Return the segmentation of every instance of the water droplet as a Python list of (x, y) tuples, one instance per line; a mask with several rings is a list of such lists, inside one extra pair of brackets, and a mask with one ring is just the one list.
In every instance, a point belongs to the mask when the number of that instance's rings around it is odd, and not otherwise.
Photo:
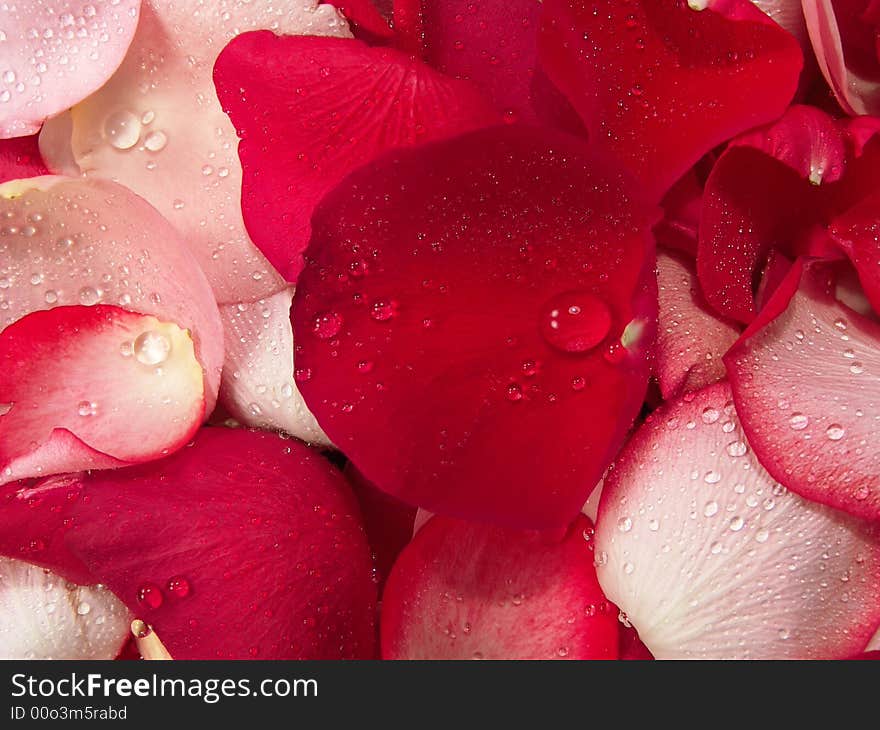
[(80, 303), (86, 306), (91, 306), (96, 304), (100, 301), (101, 295), (94, 287), (83, 287), (79, 292), (79, 297)]
[(795, 412), (790, 416), (789, 423), (792, 430), (803, 430), (808, 426), (809, 420), (805, 414), (799, 412)]
[(731, 531), (737, 532), (741, 530), (745, 524), (743, 518), (737, 516), (732, 518), (729, 524), (729, 527)]
[(711, 407), (706, 407), (702, 412), (701, 417), (704, 423), (709, 424), (715, 423), (720, 417), (720, 412), (718, 409)]
[(342, 316), (335, 312), (330, 311), (317, 314), (313, 320), (312, 329), (313, 334), (320, 339), (329, 339), (335, 337), (341, 329), (344, 320)]
[(711, 470), (704, 475), (704, 482), (708, 484), (715, 484), (719, 482), (722, 478), (720, 473), (712, 470)]
[(305, 383), (311, 380), (312, 376), (312, 370), (309, 368), (297, 368), (294, 372), (294, 379), (298, 382)]
[(608, 334), (612, 323), (611, 314), (606, 304), (592, 294), (581, 291), (568, 291), (554, 297), (545, 304), (540, 313), (540, 330), (545, 340), (553, 347), (563, 352), (580, 353), (589, 351), (602, 342)]
[(140, 136), (141, 128), (141, 123), (137, 116), (126, 110), (115, 112), (106, 118), (103, 130), (104, 136), (113, 147), (120, 150), (126, 150), (132, 148), (137, 142)]
[(370, 316), (377, 321), (384, 322), (389, 320), (395, 316), (396, 312), (396, 304), (390, 300), (384, 299), (378, 299), (373, 302), (370, 309)]
[(850, 365), (849, 369), (852, 374), (857, 375), (864, 373), (865, 369), (864, 365), (860, 362), (854, 362)]
[(159, 332), (149, 330), (140, 334), (135, 340), (133, 344), (133, 349), (137, 360), (141, 363), (147, 365), (157, 365), (165, 362), (168, 358), (172, 348), (170, 340), (163, 334)]
[(137, 590), (137, 600), (139, 604), (145, 608), (154, 610), (160, 608), (164, 601), (164, 597), (160, 588), (156, 585), (152, 583), (145, 583)]
[(167, 145), (167, 135), (161, 131), (153, 131), (148, 134), (144, 140), (144, 147), (148, 150), (154, 152), (160, 151)]
[(840, 425), (835, 423), (830, 425), (826, 430), (826, 435), (830, 440), (834, 441), (838, 441), (844, 437), (845, 433), (845, 429)]
[(743, 441), (735, 441), (727, 444), (726, 450), (729, 455), (733, 457), (740, 457), (746, 454), (747, 450), (747, 444)]
[(173, 598), (182, 599), (188, 597), (191, 591), (191, 587), (189, 582), (184, 576), (175, 576), (169, 580), (166, 587), (167, 591)]
[(633, 525), (633, 521), (629, 516), (625, 516), (618, 520), (617, 524), (619, 531), (626, 533), (630, 531)]
[(78, 403), (77, 410), (80, 417), (87, 417), (95, 415), (97, 411), (97, 405), (95, 402), (83, 400)]
[(77, 614), (81, 616), (87, 615), (91, 610), (91, 606), (86, 602), (82, 602), (78, 604), (76, 610)]
[(634, 571), (634, 565), (630, 562), (624, 562), (623, 567), (623, 572), (627, 575), (631, 575)]
[(518, 402), (522, 400), (523, 396), (522, 387), (516, 383), (512, 383), (507, 386), (506, 395), (507, 399), (512, 402)]
[(761, 528), (755, 535), (755, 541), (759, 543), (765, 543), (769, 538), (769, 531), (765, 528)]
[(779, 630), (778, 635), (781, 640), (787, 640), (790, 636), (790, 632), (788, 629), (784, 628)]
[(44, 298), (47, 304), (55, 304), (58, 300), (58, 295), (56, 291), (52, 290), (47, 290), (45, 293)]
[(710, 517), (716, 515), (719, 509), (718, 503), (714, 501), (710, 501), (705, 505), (703, 513), (706, 517)]
[(557, 655), (562, 658), (566, 657), (569, 653), (569, 649), (566, 647), (559, 647), (557, 650)]

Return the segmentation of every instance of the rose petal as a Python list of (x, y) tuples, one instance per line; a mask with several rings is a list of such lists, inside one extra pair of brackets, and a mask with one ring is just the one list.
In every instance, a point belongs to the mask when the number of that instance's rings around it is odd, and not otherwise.
[[(341, 475), (321, 456), (295, 441), (241, 429), (206, 428), (200, 431), (192, 445), (163, 460), (114, 472), (96, 472), (84, 478), (85, 487), (71, 498), (68, 488), (42, 491), (38, 510), (54, 513), (65, 547), (87, 565), (95, 579), (108, 586), (133, 612), (153, 626), (174, 659), (216, 659), (371, 658), (374, 654), (376, 589), (371, 576), (372, 564), (355, 501)], [(6, 524), (2, 532), (19, 531), (18, 543), (31, 536)], [(7, 519), (5, 507), (0, 513), (0, 522)]]
[(874, 310), (880, 312), (880, 268), (877, 261), (880, 256), (880, 190), (877, 193), (851, 208), (833, 221), (829, 227), (830, 235), (846, 253), (856, 269), (862, 286)]
[(309, 241), (311, 216), (317, 202), (352, 170), (388, 150), (452, 136), (498, 121), (494, 112), (471, 85), (445, 78), (414, 58), (392, 49), (372, 48), (357, 40), (277, 36), (268, 32), (240, 35), (219, 55), (215, 75), (219, 98), (243, 137), (239, 149), (245, 171), (242, 202), (245, 220), (254, 242), (289, 281), (294, 281), (302, 268), (302, 253)]
[(700, 389), (725, 377), (724, 363), (721, 358), (739, 337), (737, 328), (714, 315), (702, 297), (694, 268), (684, 256), (661, 250), (657, 256), (659, 307), (658, 334), (656, 343), (654, 368), (664, 400), (668, 400), (683, 392)]
[(70, 180), (56, 176), (9, 182), (0, 187), (0, 212), (3, 216), (0, 238), (0, 331), (27, 314), (57, 306), (105, 304), (148, 315), (190, 331), (198, 360), (204, 369), (206, 413), (214, 408), (223, 358), (221, 325), (209, 285), (179, 235), (151, 206), (121, 186), (105, 181)]
[[(746, 0), (732, 0), (722, 3), (691, 3), (707, 9), (697, 12), (681, 0), (641, 0), (626, 4), (611, 4), (594, 13), (592, 3), (566, 0), (544, 0), (544, 23), (539, 44), (540, 58), (549, 75), (581, 115), (593, 144), (615, 156), (658, 198), (706, 152), (740, 132), (780, 117), (795, 92), (802, 63), (797, 41)], [(742, 89), (749, 89), (748, 103), (743, 102)]]
[(2, 481), (87, 468), (116, 466), (120, 463), (91, 463), (90, 453), (72, 455), (63, 448), (54, 453), (42, 451), (38, 465), (19, 461), (50, 440), (56, 431), (69, 431), (91, 452), (98, 452), (114, 461), (134, 463), (157, 458), (184, 445), (206, 417), (203, 374), (188, 333), (173, 324), (106, 305), (91, 306), (60, 307), (32, 313), (6, 328), (0, 336), (0, 399), (4, 404), (0, 418), (0, 467), (3, 471)]
[(332, 5), (357, 29), (364, 32), (369, 36), (378, 40), (385, 41), (392, 39), (394, 34), (388, 22), (379, 11), (372, 0), (339, 0), (335, 2), (326, 2), (322, 0), (322, 4)]
[[(837, 15), (836, 4), (833, 0), (802, 0), (802, 6), (810, 39), (822, 73), (843, 110), (849, 115), (870, 114), (880, 114), (880, 67), (874, 69), (874, 74), (849, 66)], [(840, 10), (847, 14), (852, 13), (851, 8), (845, 7)], [(842, 21), (848, 23), (853, 21), (845, 16)]]
[[(566, 127), (566, 117), (578, 118), (561, 93), (551, 85), (538, 65), (537, 41), (542, 9), (537, 0), (486, 0), (476, 3), (471, 0), (422, 0), (421, 5), (423, 16), (422, 42), (426, 61), (440, 71), (455, 78), (466, 79), (479, 86), (507, 121), (519, 121), (527, 123), (554, 122)], [(402, 3), (395, 3), (396, 16)]]
[(843, 130), (827, 115), (813, 107), (795, 106), (776, 124), (741, 137), (721, 155), (707, 181), (699, 237), (697, 269), (702, 289), (708, 301), (717, 312), (738, 322), (749, 323), (755, 315), (753, 281), (774, 247), (785, 255), (794, 256), (811, 248), (811, 235), (815, 229), (823, 230), (833, 198), (826, 188), (841, 179), (848, 162)]
[(797, 263), (765, 308), (725, 358), (737, 407), (745, 430), (763, 466), (779, 481), (803, 496), (873, 520), (880, 517), (880, 455), (874, 423), (880, 416), (880, 394), (876, 375), (880, 370), (880, 325), (852, 311), (834, 298), (833, 279), (823, 266)]
[(313, 237), (293, 306), (296, 365), (311, 376), (299, 386), (325, 432), (371, 482), (401, 500), (445, 515), (530, 527), (560, 526), (577, 513), (618, 447), (642, 403), (647, 377), (646, 351), (653, 339), (656, 297), (652, 282), (653, 252), (646, 234), (652, 211), (628, 190), (628, 181), (592, 157), (580, 140), (543, 129), (513, 126), (495, 128), (391, 155), (352, 174), (324, 200), (313, 218)]
[(41, 136), (41, 149), (50, 168), (57, 171), (71, 152), (81, 172), (89, 177), (114, 179), (150, 201), (180, 232), (208, 277), (219, 303), (238, 303), (272, 295), (282, 287), (280, 279), (249, 240), (240, 214), (241, 168), (235, 146), (235, 130), (216, 99), (212, 78), (213, 64), (227, 40), (250, 29), (273, 27), (279, 32), (348, 35), (348, 29), (333, 7), (306, 0), (285, 0), (277, 3), (205, 2), (189, 0), (171, 3), (150, 0), (143, 5), (137, 33), (122, 66), (100, 90), (73, 108), (71, 130), (64, 130), (65, 121), (47, 123)]
[(37, 143), (37, 138), (32, 136), (0, 140), (0, 183), (4, 183), (10, 180), (44, 175), (48, 173), (40, 155)]
[(0, 557), (0, 660), (21, 659), (109, 660), (114, 658), (128, 638), (130, 617), (127, 609), (110, 591), (100, 586), (91, 587), (69, 584), (58, 576), (26, 562)]
[(803, 11), (800, 0), (751, 0), (752, 2), (783, 28), (793, 35), (798, 41), (805, 52), (811, 50), (810, 43)]
[(226, 342), (226, 357), (220, 397), (229, 414), (239, 422), (250, 426), (282, 430), (307, 442), (325, 445), (331, 444), (304, 402), (295, 379), (293, 357), (294, 349), (290, 314), (293, 291), (290, 286), (268, 298), (256, 302), (224, 305), (220, 307)]
[(596, 580), (592, 548), (592, 522), (579, 515), (561, 540), (559, 535), (482, 526), (438, 517), (432, 518), (419, 532), (395, 564), (384, 593), (381, 623), (382, 656), (386, 659), (616, 659), (618, 648), (617, 612), (607, 603)]
[(725, 659), (844, 658), (862, 649), (880, 622), (880, 535), (875, 527), (786, 491), (763, 469), (748, 446), (730, 401), (730, 387), (722, 382), (654, 413), (626, 446), (606, 481), (595, 535), (598, 578), (607, 596), (621, 608), (655, 658)]
[(43, 121), (80, 101), (105, 83), (122, 61), (134, 35), (138, 23), (140, 0), (97, 0), (87, 5), (69, 0), (41, 0), (43, 1), (5, 4), (0, 11), (0, 40), (3, 44), (3, 60), (0, 64), (0, 137), (16, 137), (33, 134), (38, 131)]

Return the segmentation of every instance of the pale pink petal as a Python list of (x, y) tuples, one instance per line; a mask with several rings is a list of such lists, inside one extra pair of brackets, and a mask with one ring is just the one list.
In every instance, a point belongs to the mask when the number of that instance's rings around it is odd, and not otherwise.
[[(294, 365), (294, 348), (290, 314), (293, 292), (293, 287), (286, 287), (270, 297), (253, 302), (220, 305), (220, 311), (226, 337), (226, 356), (220, 398), (227, 411), (239, 422), (250, 426), (282, 430), (305, 441), (325, 445), (331, 444), (307, 407), (297, 387)], [(299, 373), (300, 379), (309, 377), (307, 373)]]
[[(331, 5), (318, 6), (317, 0), (282, 0), (278, 3), (187, 0), (144, 0), (139, 27), (123, 64), (105, 86), (72, 109), (70, 121), (61, 120), (45, 124), (41, 149), (51, 170), (67, 169), (71, 152), (78, 168), (87, 176), (119, 181), (150, 201), (182, 234), (204, 270), (220, 303), (251, 301), (276, 293), (284, 283), (251, 242), (242, 221), (240, 206), (242, 172), (237, 152), (238, 141), (235, 130), (216, 98), (212, 76), (215, 59), (229, 40), (244, 31), (266, 28), (282, 33), (350, 36), (347, 26)], [(70, 135), (54, 127), (70, 124)]]
[(217, 309), (208, 282), (176, 231), (151, 206), (122, 187), (111, 182), (75, 180), (58, 177), (43, 177), (5, 183), (0, 190), (0, 331), (30, 313), (58, 306), (106, 304), (155, 317), (190, 331), (198, 358), (205, 372), (205, 396), (207, 413), (213, 408), (219, 386), (223, 355), (223, 337)]
[(658, 250), (657, 267), (659, 306), (659, 322), (655, 353), (654, 370), (664, 399), (669, 399), (685, 391), (696, 390), (724, 378), (725, 370), (722, 357), (739, 336), (739, 329), (714, 314), (701, 295), (694, 265), (688, 262), (684, 255)]
[(778, 484), (760, 465), (747, 443), (731, 401), (730, 386), (721, 382), (655, 412), (628, 443), (606, 481), (595, 535), (598, 578), (608, 598), (621, 608), (655, 658), (745, 659), (844, 658), (861, 651), (880, 623), (880, 535), (876, 526), (799, 497)]
[(119, 66), (133, 38), (138, 22), (140, 0), (94, 0), (85, 4), (79, 0), (22, 0), (0, 5), (0, 137), (16, 137), (36, 133), (45, 119), (62, 111), (83, 99), (101, 86)]
[(116, 657), (129, 635), (130, 614), (124, 605), (107, 589), (101, 586), (82, 586), (72, 584), (51, 572), (22, 561), (0, 557), (0, 660), (25, 659), (54, 660), (110, 660)]

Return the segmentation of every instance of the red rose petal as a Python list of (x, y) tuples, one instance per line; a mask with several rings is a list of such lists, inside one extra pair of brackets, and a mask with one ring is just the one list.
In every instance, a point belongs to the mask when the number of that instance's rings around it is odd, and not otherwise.
[(0, 140), (0, 184), (15, 179), (39, 176), (49, 174), (42, 160), (38, 147), (36, 135), (5, 140)]
[[(712, 4), (698, 13), (681, 0), (642, 0), (625, 4), (610, 4), (594, 12), (594, 4), (579, 0), (544, 0), (545, 17), (539, 47), (540, 58), (549, 75), (580, 113), (593, 143), (611, 153), (659, 197), (705, 153), (736, 134), (779, 117), (795, 93), (802, 64), (801, 53), (796, 40), (750, 3), (743, 0)], [(742, 94), (748, 88), (748, 100)]]
[(628, 182), (589, 154), (579, 139), (534, 128), (499, 127), (389, 156), (351, 175), (322, 202), (313, 219), (313, 237), (293, 306), (297, 367), (311, 375), (299, 385), (310, 408), (329, 437), (375, 485), (404, 501), (441, 514), (525, 527), (561, 526), (577, 513), (621, 442), (640, 407), (647, 379), (646, 353), (654, 334), (656, 295), (652, 281), (653, 255), (647, 233), (652, 211), (628, 191)]
[(810, 249), (813, 229), (823, 230), (834, 197), (825, 189), (841, 179), (847, 162), (844, 132), (830, 117), (815, 108), (795, 106), (777, 124), (739, 138), (721, 155), (707, 181), (699, 237), (697, 268), (702, 290), (717, 313), (746, 324), (755, 316), (753, 281), (773, 247), (788, 255), (793, 256)]
[(877, 262), (880, 258), (880, 190), (877, 193), (859, 203), (834, 220), (829, 227), (830, 235), (846, 253), (858, 272), (859, 279), (874, 310), (880, 312), (880, 267)]
[(46, 118), (59, 113), (86, 97), (107, 81), (122, 61), (131, 42), (138, 24), (140, 0), (98, 0), (86, 5), (70, 0), (43, 0), (39, 2), (10, 3), (3, 6), (3, 61), (0, 79), (0, 137), (16, 137), (36, 133)]
[(567, 101), (547, 80), (539, 66), (537, 45), (542, 5), (535, 0), (422, 0), (424, 56), (427, 62), (440, 71), (456, 78), (466, 79), (478, 85), (507, 121), (519, 121), (527, 123), (552, 122), (566, 124), (566, 115), (577, 118)]
[[(851, 63), (850, 53), (858, 50), (847, 44), (841, 34), (841, 24), (845, 27), (861, 22), (856, 16), (852, 2), (841, 2), (833, 0), (802, 0), (802, 6), (810, 39), (821, 71), (842, 109), (849, 115), (880, 114), (880, 66), (875, 55), (872, 66), (866, 68), (863, 64)], [(871, 28), (863, 24), (861, 28)]]
[(383, 597), (381, 627), (382, 656), (386, 659), (615, 659), (618, 651), (617, 611), (607, 603), (596, 580), (592, 547), (593, 523), (579, 515), (562, 539), (557, 535), (484, 526), (438, 517), (432, 518), (419, 532), (395, 564)]
[(266, 31), (240, 35), (222, 51), (214, 68), (218, 96), (243, 138), (238, 148), (244, 167), (242, 202), (244, 218), (252, 238), (274, 266), (292, 282), (302, 268), (302, 253), (309, 240), (311, 215), (317, 202), (350, 171), (389, 150), (456, 135), (495, 122), (498, 117), (472, 86), (440, 75), (416, 59), (389, 48), (372, 48), (356, 40), (306, 37), (279, 37)]
[(707, 306), (700, 292), (694, 267), (683, 255), (660, 250), (657, 256), (659, 316), (654, 368), (663, 398), (667, 400), (683, 392), (700, 389), (725, 377), (724, 363), (721, 358), (739, 337), (739, 329), (720, 319)]
[(834, 298), (833, 280), (823, 266), (798, 263), (767, 305), (725, 359), (744, 429), (763, 466), (784, 485), (803, 496), (867, 518), (880, 518), (880, 451), (875, 424), (880, 415), (880, 395), (876, 375), (880, 370), (880, 325), (852, 311)]
[(598, 579), (609, 599), (618, 605), (655, 658), (734, 659), (843, 658), (862, 650), (880, 622), (880, 534), (876, 527), (788, 492), (764, 470), (747, 443), (730, 399), (730, 387), (722, 382), (655, 412), (628, 443), (606, 480), (595, 533)]
[[(173, 324), (163, 323), (154, 317), (131, 313), (114, 306), (60, 307), (32, 313), (4, 329), (0, 339), (0, 481), (80, 469), (111, 466), (157, 458), (184, 445), (198, 428), (205, 416), (204, 378), (188, 333)], [(40, 453), (38, 460), (26, 457), (50, 440), (58, 429), (72, 433), (86, 447), (85, 454), (51, 446)], [(97, 465), (91, 458), (94, 451), (111, 458), (109, 463), (99, 457)]]
[(358, 29), (379, 40), (390, 40), (395, 35), (389, 24), (371, 0), (337, 0), (333, 2), (322, 0), (321, 4), (329, 4), (333, 6), (353, 25)]
[[(54, 507), (71, 527), (62, 534), (65, 546), (86, 564), (96, 580), (106, 585), (137, 615), (153, 626), (174, 659), (285, 659), (372, 658), (375, 644), (375, 586), (371, 577), (371, 561), (355, 501), (341, 475), (324, 458), (299, 443), (269, 434), (235, 429), (209, 428), (200, 431), (193, 444), (167, 459), (114, 472), (96, 472), (85, 478), (81, 497), (71, 500), (63, 493), (54, 497)], [(54, 509), (48, 493), (38, 510)]]

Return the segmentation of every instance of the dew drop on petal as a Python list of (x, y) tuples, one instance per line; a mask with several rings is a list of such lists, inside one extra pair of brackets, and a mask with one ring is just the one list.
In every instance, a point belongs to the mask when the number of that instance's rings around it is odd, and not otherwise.
[(576, 290), (559, 294), (544, 304), (539, 316), (540, 330), (545, 341), (557, 350), (570, 353), (582, 353), (591, 350), (601, 343), (608, 334), (612, 323), (611, 314), (606, 304), (591, 293)]
[(133, 344), (134, 353), (138, 362), (147, 365), (157, 365), (163, 363), (168, 359), (172, 346), (170, 341), (164, 334), (150, 330), (140, 334), (135, 340)]

